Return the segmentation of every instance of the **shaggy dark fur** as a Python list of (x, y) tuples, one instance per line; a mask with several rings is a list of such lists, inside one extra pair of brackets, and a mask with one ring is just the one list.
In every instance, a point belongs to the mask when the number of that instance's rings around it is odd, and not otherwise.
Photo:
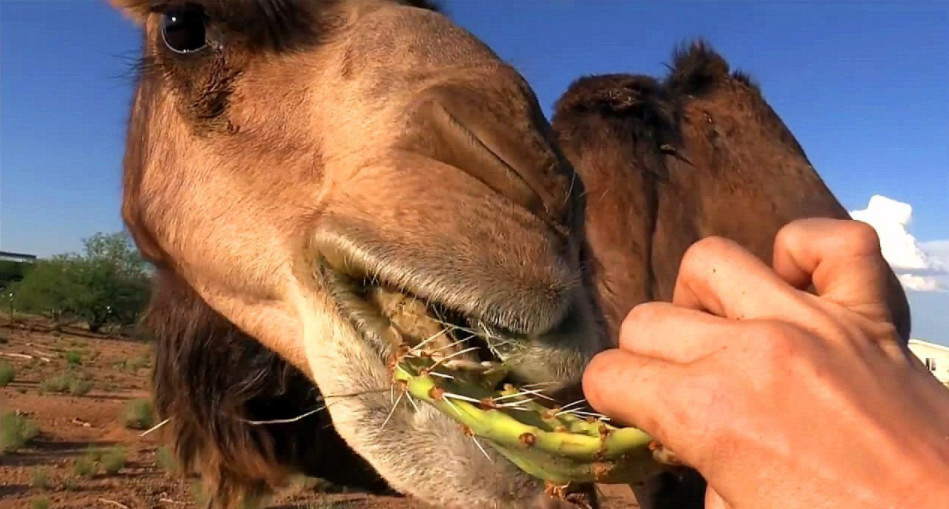
[(177, 457), (188, 473), (198, 473), (204, 478), (216, 501), (224, 507), (245, 497), (256, 497), (285, 484), (290, 475), (299, 473), (322, 478), (341, 485), (355, 486), (378, 492), (388, 491), (387, 486), (367, 463), (350, 450), (334, 430), (328, 412), (322, 410), (294, 422), (261, 424), (248, 422), (294, 419), (324, 405), (320, 393), (302, 373), (248, 336), (206, 305), (194, 291), (175, 276), (163, 271), (158, 274), (152, 300), (141, 326), (155, 342), (156, 355), (153, 382), (156, 410), (161, 417), (170, 419), (163, 431), (171, 436)]

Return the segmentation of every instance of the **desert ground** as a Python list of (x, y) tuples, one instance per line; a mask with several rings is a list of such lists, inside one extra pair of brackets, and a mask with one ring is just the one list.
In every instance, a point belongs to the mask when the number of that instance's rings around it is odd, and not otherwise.
[[(80, 327), (55, 328), (41, 318), (0, 314), (0, 453), (0, 509), (15, 508), (43, 509), (48, 508), (118, 509), (203, 507), (202, 487), (196, 479), (179, 476), (159, 432), (142, 434), (158, 422), (150, 413), (149, 389), (152, 349), (147, 343), (92, 333)], [(301, 478), (292, 488), (257, 506), (261, 509), (390, 509), (424, 507), (410, 498), (374, 496), (331, 485), (321, 480)], [(604, 509), (634, 508), (628, 487), (603, 485)], [(13, 379), (4, 383), (12, 369)]]

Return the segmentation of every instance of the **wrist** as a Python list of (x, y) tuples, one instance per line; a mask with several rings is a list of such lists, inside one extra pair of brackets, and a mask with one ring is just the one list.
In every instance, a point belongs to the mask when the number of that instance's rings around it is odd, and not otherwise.
[[(923, 509), (936, 509), (949, 508), (949, 420), (939, 418), (941, 413), (937, 412), (937, 421), (940, 425), (927, 430), (922, 426), (918, 428), (920, 435), (916, 440), (908, 440), (903, 462), (908, 468), (901, 468), (898, 463), (895, 470), (902, 478), (904, 489), (898, 499), (893, 501), (899, 507), (911, 507)], [(949, 403), (949, 397), (939, 398)]]

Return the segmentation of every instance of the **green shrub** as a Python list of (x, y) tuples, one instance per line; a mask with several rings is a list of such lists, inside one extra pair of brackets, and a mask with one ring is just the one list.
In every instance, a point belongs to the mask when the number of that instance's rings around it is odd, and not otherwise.
[(15, 370), (13, 366), (9, 363), (5, 361), (0, 360), (0, 387), (5, 387), (15, 379)]
[(81, 396), (86, 394), (92, 390), (93, 384), (90, 380), (76, 380), (69, 385), (69, 394), (76, 396)]
[(132, 429), (146, 430), (154, 425), (154, 411), (152, 403), (149, 399), (136, 399), (128, 402), (123, 411), (123, 420), (125, 427)]
[(56, 393), (62, 393), (68, 391), (69, 382), (71, 375), (69, 372), (46, 379), (40, 382), (38, 389), (39, 393), (43, 394), (51, 392)]
[(113, 364), (118, 370), (127, 371), (137, 374), (140, 369), (151, 367), (151, 365), (153, 354), (150, 350), (147, 350), (138, 356), (132, 359), (124, 359)]
[(74, 474), (84, 478), (91, 478), (101, 471), (103, 473), (107, 475), (113, 475), (119, 472), (126, 464), (126, 453), (123, 447), (118, 446), (102, 449), (97, 448), (93, 446), (89, 446), (84, 455), (76, 460), (73, 467)]
[(116, 475), (126, 464), (126, 454), (124, 449), (120, 447), (113, 447), (103, 452), (103, 453), (100, 459), (100, 464), (104, 473), (108, 475)]
[(77, 396), (85, 395), (92, 389), (93, 385), (91, 381), (86, 377), (80, 377), (72, 370), (67, 372), (42, 381), (39, 386), (39, 392), (43, 394), (51, 392), (56, 393), (67, 393)]
[(171, 449), (166, 446), (161, 446), (156, 451), (156, 464), (169, 475), (176, 476), (180, 473), (179, 465)]
[(48, 509), (50, 504), (48, 498), (44, 497), (34, 497), (31, 501), (31, 509)]
[(102, 454), (101, 450), (90, 444), (87, 448), (85, 453), (81, 457), (77, 458), (73, 466), (73, 473), (78, 476), (84, 478), (90, 478), (95, 476), (98, 464)]
[(16, 451), (24, 446), (39, 434), (39, 428), (35, 423), (20, 415), (13, 411), (7, 411), (0, 414), (0, 454)]
[(45, 470), (36, 468), (32, 471), (30, 483), (31, 487), (43, 490), (47, 489), (49, 486), (49, 478), (48, 474)]
[(62, 488), (67, 491), (74, 491), (78, 486), (77, 480), (71, 477), (68, 477), (62, 480)]
[(77, 475), (84, 478), (90, 478), (94, 476), (96, 472), (96, 461), (87, 455), (77, 459), (74, 464), (73, 468), (73, 472)]
[(73, 350), (65, 352), (64, 357), (66, 360), (68, 365), (73, 366), (82, 366), (82, 358), (80, 352)]
[(190, 484), (190, 490), (195, 504), (201, 507), (205, 506), (210, 498), (205, 487), (203, 485), (199, 480), (193, 480)]

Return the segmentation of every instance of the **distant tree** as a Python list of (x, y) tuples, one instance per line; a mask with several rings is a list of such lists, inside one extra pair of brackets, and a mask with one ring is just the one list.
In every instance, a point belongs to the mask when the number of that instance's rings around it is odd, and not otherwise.
[(38, 261), (35, 266), (13, 290), (15, 306), (25, 311), (43, 314), (61, 323), (68, 318), (76, 318), (86, 322), (92, 332), (97, 332), (108, 324), (133, 325), (149, 299), (149, 266), (142, 259), (127, 234), (121, 232), (112, 234), (99, 233), (83, 241), (84, 249), (82, 254), (65, 254)]
[(75, 267), (79, 259), (73, 255), (57, 255), (47, 259), (38, 260), (22, 281), (10, 286), (7, 290), (13, 297), (13, 305), (17, 310), (44, 315), (58, 322), (62, 322), (72, 311), (70, 300), (73, 295), (81, 294), (82, 290), (76, 277)]
[(0, 290), (1, 290), (21, 280), (25, 277), (25, 273), (34, 265), (32, 263), (11, 261), (12, 260), (0, 260)]
[(98, 233), (87, 239), (83, 239), (85, 259), (105, 262), (116, 269), (119, 274), (128, 277), (134, 277), (147, 276), (151, 268), (142, 258), (129, 235), (125, 231), (111, 234)]

